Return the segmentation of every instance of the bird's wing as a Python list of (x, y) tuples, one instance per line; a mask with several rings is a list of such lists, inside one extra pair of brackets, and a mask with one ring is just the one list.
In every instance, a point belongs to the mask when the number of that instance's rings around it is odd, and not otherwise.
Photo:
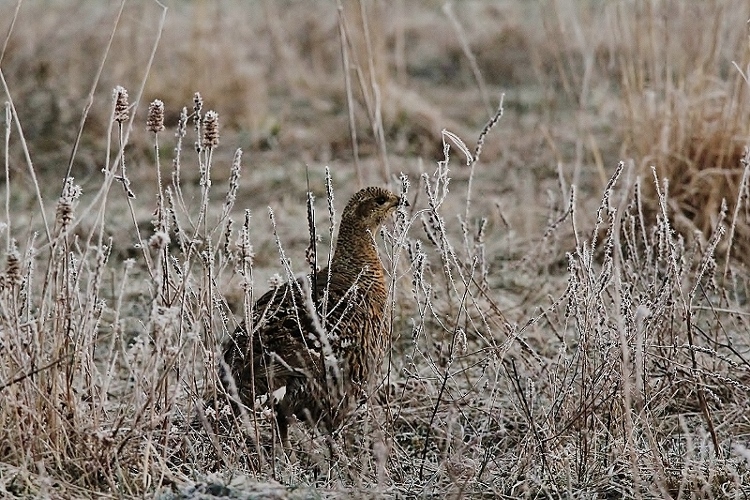
[(251, 325), (247, 325), (242, 334), (251, 338), (252, 342), (247, 338), (242, 341), (236, 336), (237, 345), (245, 347), (244, 358), (252, 361), (254, 379), (267, 379), (275, 377), (281, 380), (290, 377), (308, 377), (314, 374), (319, 362), (320, 345), (313, 333), (313, 322), (300, 289), (302, 281), (284, 284), (265, 293), (254, 305)]
[(373, 298), (370, 293), (373, 284), (366, 279), (359, 280), (353, 285), (348, 280), (334, 274), (327, 280), (327, 272), (318, 276), (319, 290), (328, 290), (327, 295), (320, 291), (321, 303), (324, 296), (327, 300), (326, 308), (318, 307), (319, 317), (325, 318), (323, 322), (326, 338), (330, 345), (333, 352), (337, 356), (351, 350), (360, 348), (362, 332), (368, 328), (372, 318), (371, 310)]

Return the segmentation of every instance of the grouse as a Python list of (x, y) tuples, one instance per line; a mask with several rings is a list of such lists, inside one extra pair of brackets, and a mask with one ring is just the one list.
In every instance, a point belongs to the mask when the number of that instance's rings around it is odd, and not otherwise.
[(223, 357), (232, 379), (222, 372), (222, 381), (228, 393), (238, 396), (241, 403), (251, 408), (259, 401), (274, 407), (279, 439), (288, 447), (288, 430), (291, 416), (325, 428), (330, 432), (339, 427), (367, 392), (382, 362), (387, 338), (384, 317), (387, 295), (385, 276), (374, 238), (382, 223), (404, 200), (387, 190), (379, 187), (369, 187), (356, 192), (344, 209), (330, 266), (306, 278), (287, 282), (270, 290), (255, 302), (251, 314), (251, 324), (242, 324), (225, 344)]

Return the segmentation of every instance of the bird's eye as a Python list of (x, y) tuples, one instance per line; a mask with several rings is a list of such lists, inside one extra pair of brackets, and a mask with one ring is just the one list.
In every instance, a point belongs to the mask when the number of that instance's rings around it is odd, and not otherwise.
[(382, 205), (386, 203), (387, 201), (387, 197), (385, 196), (378, 196), (375, 201), (378, 205)]

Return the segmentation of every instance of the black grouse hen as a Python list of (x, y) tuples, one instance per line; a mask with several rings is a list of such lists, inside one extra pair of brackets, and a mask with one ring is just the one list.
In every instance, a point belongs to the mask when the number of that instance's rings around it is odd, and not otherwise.
[[(369, 187), (356, 192), (344, 210), (330, 267), (318, 272), (314, 291), (309, 279), (288, 282), (267, 292), (253, 305), (252, 324), (239, 327), (224, 347), (224, 359), (230, 371), (241, 403), (251, 408), (259, 398), (274, 406), (279, 436), (288, 447), (288, 426), (291, 415), (331, 431), (340, 426), (366, 392), (382, 362), (387, 340), (383, 318), (387, 295), (384, 272), (374, 239), (380, 225), (402, 202), (398, 196), (383, 188)], [(229, 378), (225, 372), (221, 377), (229, 392)]]

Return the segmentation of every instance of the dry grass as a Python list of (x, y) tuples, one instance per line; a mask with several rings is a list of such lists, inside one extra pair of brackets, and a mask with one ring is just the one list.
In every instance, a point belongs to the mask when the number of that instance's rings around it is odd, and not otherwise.
[[(750, 61), (745, 27), (731, 19), (750, 19), (750, 10), (743, 3), (708, 2), (692, 5), (675, 2), (664, 2), (639, 8), (635, 14), (618, 12), (613, 23), (619, 39), (639, 41), (627, 44), (619, 56), (625, 102), (627, 134), (625, 140), (631, 144), (644, 173), (656, 165), (658, 174), (669, 179), (672, 207), (684, 231), (696, 229), (706, 235), (717, 228), (716, 214), (726, 202), (733, 211), (744, 181), (742, 159), (750, 130), (746, 118), (750, 106), (747, 67)], [(746, 224), (742, 224), (736, 246), (741, 255), (747, 254), (748, 236)], [(702, 22), (706, 28), (699, 30), (692, 29)]]
[[(166, 17), (158, 2), (99, 3), (23, 2), (12, 30), (13, 6), (0, 7), (10, 33), (0, 66), (4, 77), (5, 263), (0, 279), (0, 494), (13, 497), (304, 498), (365, 496), (547, 498), (745, 498), (750, 492), (750, 356), (747, 255), (747, 77), (731, 65), (747, 68), (745, 4), (724, 3), (549, 1), (539, 8), (513, 2), (467, 2), (444, 8), (433, 2), (396, 2), (397, 18), (379, 2), (342, 2), (342, 6), (267, 2), (176, 2)], [(390, 274), (390, 349), (380, 388), (334, 436), (322, 436), (302, 423), (294, 428), (292, 457), (269, 444), (270, 420), (261, 410), (228, 420), (204, 404), (215, 389), (219, 347), (277, 271), (287, 278), (306, 269), (305, 175), (318, 199), (315, 222), (322, 260), (333, 236), (330, 212), (362, 184), (390, 183), (412, 202), (379, 236), (382, 260)], [(494, 112), (499, 91), (507, 91), (495, 129), (477, 134)], [(472, 141), (485, 144), (480, 159)]]

